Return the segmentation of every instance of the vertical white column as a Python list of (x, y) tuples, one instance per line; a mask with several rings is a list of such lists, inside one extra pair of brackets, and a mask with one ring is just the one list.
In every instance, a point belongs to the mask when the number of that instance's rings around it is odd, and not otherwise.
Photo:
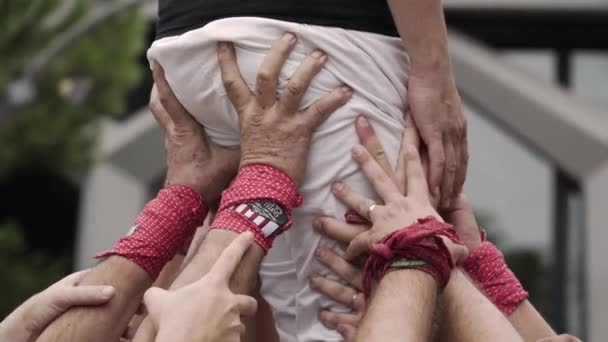
[(588, 314), (588, 340), (595, 342), (605, 341), (608, 336), (608, 244), (608, 163), (604, 163), (597, 171), (585, 179), (584, 186), (585, 203), (587, 214), (587, 231), (586, 252), (588, 281), (587, 286)]

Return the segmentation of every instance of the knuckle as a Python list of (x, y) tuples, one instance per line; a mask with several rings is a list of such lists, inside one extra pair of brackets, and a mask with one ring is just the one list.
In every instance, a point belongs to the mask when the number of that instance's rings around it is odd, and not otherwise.
[(295, 96), (299, 96), (303, 94), (304, 90), (304, 86), (300, 82), (293, 80), (287, 84), (287, 90), (289, 94)]
[(458, 169), (458, 164), (455, 162), (457, 161), (451, 161), (445, 165), (445, 168), (447, 172), (451, 173), (455, 173)]
[(271, 82), (272, 82), (272, 80), (277, 78), (275, 74), (268, 70), (260, 70), (257, 75), (256, 78), (256, 82), (259, 84), (267, 84)]
[(228, 93), (232, 93), (235, 90), (237, 82), (235, 78), (233, 77), (224, 77), (222, 80), (225, 88)]

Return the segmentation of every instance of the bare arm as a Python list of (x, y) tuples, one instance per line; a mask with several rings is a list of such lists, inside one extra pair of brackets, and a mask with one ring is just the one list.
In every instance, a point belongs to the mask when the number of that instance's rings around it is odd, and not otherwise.
[(398, 341), (427, 341), (431, 335), (432, 318), (435, 308), (437, 297), (437, 285), (435, 280), (429, 275), (423, 272), (415, 270), (398, 270), (386, 274), (379, 283), (377, 289), (373, 295), (371, 302), (363, 319), (356, 341), (381, 341), (385, 342)]
[(428, 185), (434, 200), (440, 200), (440, 207), (449, 207), (451, 200), (461, 192), (465, 181), (468, 161), (468, 148), (466, 128), (466, 120), (453, 76), (448, 52), (447, 33), (441, 0), (387, 0), (396, 25), (408, 54), (410, 62), (407, 101), (416, 126), (425, 145), (429, 158)]
[(411, 71), (416, 77), (428, 77), (428, 72), (435, 72), (439, 71), (451, 73), (451, 67), (448, 52), (447, 33), (441, 0), (387, 0), (393, 16), (394, 20), (410, 59)]
[(114, 297), (108, 304), (98, 307), (79, 307), (73, 308), (50, 325), (37, 341), (99, 341), (118, 340), (128, 323), (131, 317), (141, 302), (145, 290), (152, 284), (152, 280), (146, 271), (135, 264), (121, 257), (112, 256), (92, 269), (79, 285), (110, 285), (116, 288), (116, 293)]
[(440, 323), (439, 336), (441, 341), (491, 341), (504, 342), (522, 341), (521, 337), (504, 316), (470, 281), (460, 270), (454, 270), (441, 298)]
[(508, 319), (522, 337), (524, 341), (537, 341), (542, 338), (556, 336), (556, 333), (529, 301), (527, 300), (521, 303), (513, 313), (507, 317)]

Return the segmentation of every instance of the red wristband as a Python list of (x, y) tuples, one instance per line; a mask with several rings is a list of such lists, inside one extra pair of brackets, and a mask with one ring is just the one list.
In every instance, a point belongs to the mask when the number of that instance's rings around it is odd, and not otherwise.
[(511, 270), (507, 267), (503, 254), (491, 243), (485, 240), (478, 249), (469, 254), (462, 267), (481, 288), (489, 299), (506, 315), (511, 314), (519, 305), (522, 302), (528, 298), (528, 294)]
[(398, 259), (419, 260), (424, 261), (427, 265), (414, 267), (431, 275), (437, 280), (442, 290), (449, 280), (450, 273), (455, 264), (451, 252), (439, 236), (444, 236), (456, 243), (461, 243), (452, 225), (439, 222), (434, 217), (430, 216), (416, 222), (408, 227), (394, 232), (386, 237), (379, 243), (374, 244), (370, 249), (370, 255), (365, 264), (363, 274), (363, 289), (365, 297), (369, 299), (373, 282), (378, 281), (389, 269), (392, 263)]
[[(229, 230), (239, 233), (247, 231), (253, 232), (255, 242), (266, 252), (271, 248), (274, 238), (291, 227), (292, 223), (291, 210), (302, 204), (302, 197), (297, 191), (296, 185), (287, 174), (280, 170), (271, 166), (263, 164), (250, 164), (241, 169), (231, 185), (223, 194), (220, 207), (210, 229), (220, 229)], [(276, 212), (269, 216), (283, 216), (284, 219), (273, 219), (260, 214), (260, 209), (263, 205), (262, 212)]]
[(149, 202), (137, 217), (134, 229), (131, 233), (121, 238), (111, 250), (97, 254), (94, 258), (101, 258), (113, 255), (119, 255), (138, 265), (148, 272), (152, 279), (156, 279), (166, 263), (171, 260), (187, 241), (191, 240), (197, 227), (202, 225), (209, 209), (203, 198), (195, 191), (189, 187), (178, 185), (172, 185), (160, 191), (156, 198)]

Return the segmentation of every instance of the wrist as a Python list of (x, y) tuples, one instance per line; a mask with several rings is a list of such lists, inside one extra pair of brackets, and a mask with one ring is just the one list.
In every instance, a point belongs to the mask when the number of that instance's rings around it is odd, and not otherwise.
[[(413, 269), (425, 272), (437, 280), (439, 288), (443, 290), (449, 279), (449, 275), (455, 264), (454, 252), (449, 247), (444, 238), (454, 243), (461, 243), (452, 227), (437, 220), (432, 216), (419, 220), (406, 228), (394, 232), (385, 237), (381, 242), (373, 245), (370, 249), (370, 255), (365, 265), (363, 275), (363, 287), (365, 295), (369, 297), (373, 281), (377, 282), (387, 274), (398, 268)], [(404, 263), (400, 261), (408, 261)]]

